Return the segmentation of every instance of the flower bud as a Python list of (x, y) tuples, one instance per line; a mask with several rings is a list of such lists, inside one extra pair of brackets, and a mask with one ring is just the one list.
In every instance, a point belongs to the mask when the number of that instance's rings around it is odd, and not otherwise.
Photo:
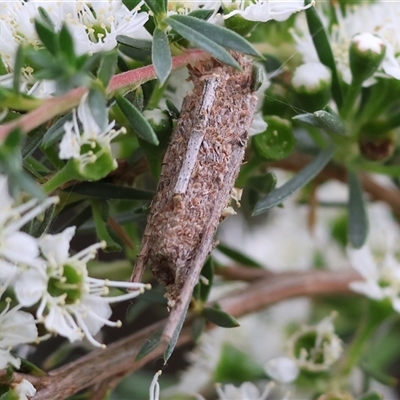
[(380, 38), (370, 33), (363, 33), (353, 36), (350, 46), (349, 53), (350, 68), (352, 73), (353, 84), (362, 84), (367, 79), (372, 76), (379, 67), (385, 55), (386, 50), (386, 46)]
[(297, 95), (297, 97), (301, 104), (301, 107), (308, 111), (313, 111), (321, 109), (326, 106), (330, 98), (331, 92), (331, 80), (332, 82), (331, 71), (326, 66), (320, 63), (313, 62), (300, 65), (295, 71), (292, 78), (292, 85)]
[(359, 136), (359, 142), (358, 142), (360, 151), (365, 158), (372, 161), (384, 161), (390, 158), (393, 154), (396, 143), (396, 139), (393, 131), (387, 129), (383, 121), (372, 121), (362, 125)]

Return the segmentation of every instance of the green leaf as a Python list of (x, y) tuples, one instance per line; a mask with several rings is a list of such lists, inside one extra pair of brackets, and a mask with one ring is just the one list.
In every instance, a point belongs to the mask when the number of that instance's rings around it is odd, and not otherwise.
[(225, 312), (219, 309), (215, 308), (210, 308), (206, 307), (202, 312), (202, 315), (208, 320), (215, 324), (215, 325), (226, 328), (232, 328), (240, 326), (240, 325), (236, 319)]
[(266, 160), (278, 160), (286, 158), (293, 150), (295, 145), (295, 139), (290, 122), (277, 116), (271, 116), (264, 118), (268, 125), (268, 126), (265, 132), (252, 136), (252, 144), (257, 155)]
[(256, 261), (242, 253), (236, 250), (221, 243), (216, 248), (222, 253), (227, 256), (241, 265), (256, 268), (262, 268), (262, 265), (260, 264)]
[(334, 154), (335, 148), (332, 146), (321, 151), (317, 157), (294, 177), (289, 181), (280, 187), (271, 192), (268, 196), (258, 202), (253, 212), (253, 215), (258, 215), (266, 211), (270, 208), (281, 203), (285, 199), (312, 180), (328, 163)]
[(38, 6), (38, 12), (44, 23), (51, 27), (54, 32), (55, 29), (55, 25), (53, 21), (47, 11), (47, 10), (40, 6), (39, 8)]
[[(332, 73), (332, 95), (339, 109), (343, 102), (342, 90), (341, 89), (340, 82), (336, 68), (336, 64), (330, 44), (329, 39), (322, 22), (316, 11), (315, 7), (311, 7), (305, 11), (310, 34), (313, 40), (314, 46), (317, 52), (320, 62), (329, 68)], [(311, 4), (311, 0), (306, 0), (305, 5)]]
[(383, 400), (384, 398), (385, 397), (381, 394), (377, 392), (373, 391), (362, 395), (362, 396), (357, 398), (357, 400)]
[(100, 240), (106, 242), (106, 247), (103, 251), (110, 252), (121, 252), (122, 248), (111, 236), (108, 230), (108, 225), (107, 221), (109, 213), (109, 206), (108, 202), (93, 200), (93, 198), (90, 202), (97, 235)]
[(20, 84), (21, 70), (23, 66), (24, 62), (24, 48), (21, 46), (19, 46), (16, 53), (15, 60), (13, 78), (13, 90), (17, 93), (19, 93), (20, 89)]
[(20, 358), (21, 362), (20, 368), (18, 370), (23, 373), (31, 375), (40, 377), (41, 376), (45, 376), (46, 372), (41, 369), (31, 362), (23, 358)]
[(0, 147), (0, 173), (4, 173), (8, 176), (8, 180), (12, 194), (15, 195), (18, 190), (24, 190), (32, 196), (42, 200), (46, 198), (45, 194), (35, 181), (23, 170), (22, 166), (21, 145), (23, 140), (23, 136), (20, 131), (17, 129), (10, 133)]
[(88, 104), (92, 115), (94, 120), (95, 120), (97, 125), (103, 130), (107, 129), (108, 121), (108, 110), (105, 96), (101, 92), (100, 90), (95, 89), (91, 88), (89, 92), (88, 97)]
[(116, 39), (119, 44), (122, 44), (137, 49), (150, 51), (152, 47), (152, 42), (150, 41), (140, 39), (136, 39), (128, 36), (122, 35), (117, 35)]
[(313, 113), (313, 114), (317, 121), (320, 127), (327, 132), (342, 135), (346, 134), (346, 128), (342, 120), (337, 116), (324, 110), (320, 110)]
[(58, 38), (52, 27), (37, 20), (35, 20), (35, 28), (40, 40), (49, 52), (54, 56), (58, 55), (59, 49), (59, 43)]
[(54, 144), (59, 140), (60, 140), (63, 135), (65, 131), (64, 129), (64, 125), (67, 121), (71, 121), (72, 119), (72, 113), (68, 113), (56, 121), (47, 131), (44, 135), (43, 138), (42, 144), (45, 148), (50, 146)]
[(166, 13), (167, 9), (166, 8), (166, 1), (164, 0), (145, 0), (145, 3), (154, 14), (156, 16), (161, 14)]
[(103, 54), (98, 72), (97, 77), (102, 83), (104, 88), (107, 88), (108, 84), (109, 84), (110, 80), (115, 73), (116, 68), (117, 64), (118, 53), (115, 49), (114, 51), (107, 52)]
[(191, 17), (197, 18), (203, 20), (207, 20), (214, 14), (214, 10), (208, 9), (199, 9), (191, 11), (189, 14), (186, 14)]
[(161, 341), (161, 338), (163, 330), (159, 329), (148, 339), (144, 345), (139, 351), (135, 359), (135, 361), (139, 361), (147, 355), (151, 353), (154, 349), (158, 347)]
[(76, 55), (75, 53), (74, 46), (74, 42), (72, 36), (69, 31), (67, 25), (64, 23), (62, 26), (58, 36), (60, 52), (64, 55), (64, 58), (69, 65), (74, 66), (75, 66)]
[(308, 113), (297, 115), (292, 119), (300, 121), (312, 126), (317, 127), (322, 129), (328, 133), (332, 133), (342, 135), (346, 134), (346, 127), (341, 119), (337, 116), (324, 110), (320, 110), (313, 113)]
[[(226, 64), (232, 66), (237, 69), (241, 69), (237, 61), (221, 46), (214, 42), (216, 41), (210, 39), (202, 34), (198, 32), (194, 29), (170, 17), (165, 19), (164, 21), (169, 24), (172, 28), (182, 36), (192, 42), (196, 46), (200, 47), (209, 53), (214, 57)], [(195, 18), (192, 19), (196, 20)]]
[(134, 9), (136, 7), (141, 3), (141, 0), (122, 0), (122, 2), (128, 9), (130, 11)]
[(252, 176), (248, 179), (248, 183), (247, 187), (254, 189), (261, 193), (266, 194), (270, 193), (276, 186), (277, 182), (277, 178), (274, 172), (268, 172), (268, 173), (264, 175), (260, 175)]
[(348, 173), (349, 194), (348, 211), (348, 239), (352, 246), (359, 249), (365, 243), (368, 233), (368, 219), (365, 206), (362, 187), (357, 176), (354, 172), (350, 171)]
[(155, 194), (153, 192), (141, 190), (123, 186), (119, 186), (111, 183), (103, 182), (84, 182), (72, 186), (66, 189), (67, 192), (72, 192), (86, 196), (103, 199), (133, 200), (151, 200)]
[(201, 317), (196, 317), (198, 318), (195, 318), (192, 324), (192, 334), (194, 342), (197, 343), (201, 336), (205, 330), (206, 325), (206, 321), (205, 318)]
[(180, 112), (174, 104), (170, 99), (166, 99), (166, 105), (168, 109), (168, 111), (170, 115), (173, 119), (178, 119), (180, 115)]
[(205, 263), (201, 271), (201, 276), (203, 276), (208, 282), (206, 283), (201, 280), (199, 282), (200, 288), (199, 299), (204, 303), (207, 301), (212, 287), (213, 286), (214, 270), (214, 264), (213, 260), (210, 256)]
[(149, 123), (139, 111), (139, 110), (130, 103), (122, 96), (117, 96), (116, 100), (118, 105), (132, 127), (139, 137), (154, 145), (158, 145), (159, 141), (153, 129)]
[(183, 324), (185, 320), (190, 302), (190, 300), (189, 300), (186, 305), (184, 310), (183, 310), (179, 321), (170, 341), (167, 345), (166, 349), (164, 353), (164, 363), (165, 365), (171, 356), (176, 345), (180, 333), (182, 329)]
[(19, 394), (18, 394), (13, 390), (12, 389), (1, 395), (0, 400), (19, 400), (20, 398)]
[(171, 20), (177, 23), (187, 27), (206, 37), (215, 43), (219, 44), (223, 47), (259, 58), (263, 58), (261, 54), (246, 40), (241, 36), (235, 32), (228, 29), (199, 19), (192, 16), (178, 15), (173, 15), (165, 20), (170, 26), (187, 39), (192, 40), (192, 39), (182, 33), (171, 24)]
[(172, 59), (167, 35), (162, 29), (156, 28), (153, 33), (152, 59), (153, 64), (158, 78), (160, 82), (160, 85), (163, 85), (167, 79), (172, 69)]

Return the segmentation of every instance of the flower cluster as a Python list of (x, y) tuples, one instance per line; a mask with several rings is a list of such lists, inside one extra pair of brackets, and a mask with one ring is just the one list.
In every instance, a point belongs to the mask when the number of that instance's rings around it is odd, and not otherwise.
[[(10, 289), (14, 292), (17, 304), (11, 308), (11, 299), (6, 299), (7, 305), (0, 315), (0, 369), (10, 364), (17, 368), (21, 365), (19, 360), (9, 352), (14, 346), (25, 343), (31, 343), (38, 339), (37, 323), (42, 323), (49, 332), (66, 337), (72, 342), (86, 338), (95, 346), (102, 346), (94, 337), (103, 325), (120, 326), (120, 321), (110, 322), (111, 310), (110, 304), (133, 298), (140, 294), (147, 286), (143, 284), (112, 281), (92, 278), (88, 275), (87, 262), (94, 258), (98, 249), (103, 247), (103, 243), (97, 243), (73, 255), (69, 253), (70, 242), (75, 233), (75, 227), (70, 227), (55, 235), (46, 234), (38, 238), (20, 230), (23, 226), (41, 214), (49, 205), (57, 203), (58, 197), (52, 197), (40, 203), (35, 198), (25, 203), (17, 204), (9, 194), (7, 186), (7, 178), (0, 175), (1, 202), (0, 215), (0, 273), (1, 294)], [(109, 287), (133, 290), (130, 293), (109, 297)], [(20, 309), (24, 307), (35, 308), (36, 320), (33, 315)]]

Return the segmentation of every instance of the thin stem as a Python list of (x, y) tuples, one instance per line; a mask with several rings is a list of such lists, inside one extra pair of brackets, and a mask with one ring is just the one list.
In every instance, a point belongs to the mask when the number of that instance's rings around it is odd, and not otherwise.
[(362, 85), (352, 82), (346, 93), (343, 105), (340, 112), (341, 118), (345, 121), (350, 114), (351, 116), (351, 113), (354, 109), (354, 105), (360, 93)]
[[(79, 87), (62, 96), (45, 100), (39, 108), (13, 121), (0, 126), (0, 141), (4, 140), (11, 131), (17, 127), (24, 133), (30, 132), (30, 131), (57, 116), (65, 113), (78, 105), (82, 97), (89, 90), (85, 87)], [(153, 79), (156, 77), (153, 65), (149, 65), (144, 67), (122, 73), (115, 76), (111, 79), (107, 92), (108, 96), (112, 97), (116, 92), (121, 90), (125, 91), (133, 87), (138, 86), (149, 80)], [(201, 59), (209, 57), (208, 53), (198, 49), (193, 49), (173, 58), (172, 69), (174, 70)]]
[(67, 165), (65, 165), (62, 169), (55, 173), (47, 182), (42, 185), (43, 190), (48, 194), (51, 193), (65, 183), (75, 178), (71, 176), (70, 167), (69, 169)]
[(353, 340), (347, 351), (344, 361), (341, 366), (341, 375), (343, 378), (347, 378), (353, 369), (358, 363), (369, 340), (376, 330), (386, 318), (392, 314), (392, 310), (391, 307), (368, 299), (367, 308), (365, 315), (360, 326), (359, 327)]

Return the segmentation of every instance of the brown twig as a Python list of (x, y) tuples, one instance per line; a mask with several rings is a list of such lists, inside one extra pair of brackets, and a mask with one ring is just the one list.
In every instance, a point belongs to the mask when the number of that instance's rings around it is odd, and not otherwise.
[[(14, 380), (17, 381), (25, 378), (31, 381), (37, 389), (37, 394), (31, 400), (61, 400), (83, 389), (100, 383), (118, 376), (122, 377), (140, 368), (148, 362), (156, 359), (163, 354), (164, 349), (161, 345), (151, 353), (139, 361), (135, 360), (139, 350), (154, 332), (164, 326), (166, 321), (164, 320), (145, 328), (140, 331), (110, 345), (104, 350), (94, 351), (79, 359), (55, 370), (43, 377), (33, 377), (18, 373), (14, 374)], [(279, 274), (262, 279), (250, 284), (246, 288), (233, 292), (219, 301), (221, 308), (231, 315), (237, 318), (262, 309), (283, 300), (299, 296), (320, 296), (340, 293), (344, 294), (349, 293), (349, 282), (360, 279), (356, 272), (346, 270), (344, 271), (312, 271), (303, 273)], [(182, 331), (177, 346), (190, 342), (192, 338), (189, 319)], [(0, 371), (0, 383), (7, 383), (7, 375), (5, 371)]]

